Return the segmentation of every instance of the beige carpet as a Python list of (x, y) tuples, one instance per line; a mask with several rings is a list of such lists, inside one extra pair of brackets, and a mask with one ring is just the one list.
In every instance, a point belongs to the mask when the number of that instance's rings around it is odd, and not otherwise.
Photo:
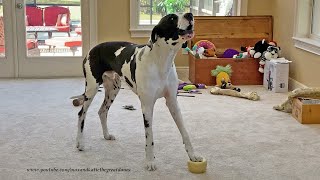
[[(195, 98), (178, 97), (187, 128), (195, 149), (208, 160), (207, 173), (198, 175), (187, 172), (187, 155), (182, 144), (182, 139), (162, 99), (158, 101), (155, 108), (154, 125), (154, 132), (155, 152), (158, 170), (154, 172), (149, 172), (144, 169), (144, 146), (145, 139), (143, 122), (138, 99), (131, 91), (121, 90), (115, 102), (110, 111), (108, 124), (111, 132), (116, 137), (116, 141), (111, 142), (103, 139), (101, 126), (97, 112), (103, 99), (103, 93), (99, 93), (89, 111), (85, 125), (85, 152), (78, 152), (75, 147), (78, 108), (72, 107), (69, 97), (83, 93), (84, 83), (83, 79), (60, 79), (56, 80), (0, 80), (0, 161), (0, 179), (139, 179), (238, 179), (277, 179), (281, 180), (292, 179), (320, 179), (320, 125), (301, 125), (288, 114), (272, 110), (272, 106), (281, 102), (286, 98), (285, 94), (276, 94), (265, 90), (260, 86), (250, 86), (242, 87), (242, 91), (257, 90), (263, 99), (257, 102), (230, 97), (205, 94), (199, 95)], [(68, 169), (96, 168), (113, 169), (119, 168), (131, 170), (127, 172), (27, 172), (29, 168), (49, 169), (47, 168)], [(132, 104), (139, 110), (131, 111), (122, 109), (122, 105)]]

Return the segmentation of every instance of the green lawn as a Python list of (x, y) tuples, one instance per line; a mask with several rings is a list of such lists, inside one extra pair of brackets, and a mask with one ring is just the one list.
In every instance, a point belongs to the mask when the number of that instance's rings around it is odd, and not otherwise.
[[(146, 14), (141, 12), (140, 15), (140, 20), (150, 20), (150, 14)], [(153, 20), (160, 20), (161, 19), (161, 15), (159, 14), (153, 14)]]

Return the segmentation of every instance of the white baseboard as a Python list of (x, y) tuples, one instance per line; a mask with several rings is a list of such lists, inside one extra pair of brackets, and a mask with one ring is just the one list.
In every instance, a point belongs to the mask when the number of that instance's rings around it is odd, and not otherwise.
[(298, 88), (304, 88), (309, 87), (305, 85), (295, 80), (296, 79), (289, 78), (289, 91), (291, 91)]

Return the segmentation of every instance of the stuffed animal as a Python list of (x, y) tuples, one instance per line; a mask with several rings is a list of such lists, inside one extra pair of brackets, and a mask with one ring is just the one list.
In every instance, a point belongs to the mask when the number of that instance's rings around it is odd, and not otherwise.
[(229, 49), (225, 50), (225, 51), (222, 56), (224, 58), (233, 58), (234, 55), (238, 55), (239, 53), (240, 52), (234, 49)]
[(264, 38), (262, 41), (258, 41), (255, 45), (254, 48), (252, 48), (249, 52), (250, 55), (255, 58), (260, 58), (262, 55), (264, 51), (266, 51), (269, 45), (267, 41)]
[(229, 89), (234, 90), (240, 92), (241, 92), (241, 89), (232, 85), (230, 81), (228, 82), (227, 82), (223, 80), (222, 79), (222, 83), (220, 87), (222, 89)]
[(211, 71), (211, 75), (216, 77), (216, 84), (217, 86), (221, 86), (223, 81), (227, 82), (231, 82), (230, 77), (232, 73), (231, 65), (229, 63), (228, 65), (224, 67), (225, 66), (216, 66), (216, 69), (215, 69)]
[(241, 52), (238, 54), (233, 56), (233, 58), (251, 58), (252, 56), (250, 54), (250, 50), (254, 48), (250, 46), (246, 47), (242, 47), (244, 46), (240, 47), (240, 48), (242, 52)]
[(276, 43), (274, 47), (274, 45), (270, 45), (267, 49), (267, 50), (263, 52), (262, 57), (261, 55), (259, 63), (259, 67), (258, 71), (261, 73), (264, 73), (264, 69), (265, 61), (278, 58), (279, 57), (280, 47), (276, 46)]
[(199, 54), (199, 56), (203, 55), (207, 57), (216, 57), (215, 51), (216, 53), (216, 48), (214, 44), (211, 42), (207, 40), (201, 40), (197, 42), (196, 42), (193, 48), (193, 52), (194, 50), (195, 54)]

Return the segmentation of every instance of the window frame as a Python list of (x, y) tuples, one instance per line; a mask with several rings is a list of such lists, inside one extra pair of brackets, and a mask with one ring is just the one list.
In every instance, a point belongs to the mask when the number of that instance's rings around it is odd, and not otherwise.
[(320, 56), (320, 38), (317, 36), (312, 34), (312, 25), (313, 17), (312, 19), (313, 5), (313, 0), (296, 0), (295, 3), (296, 8), (295, 13), (295, 15), (294, 34), (292, 38), (294, 42), (294, 46), (297, 48), (307, 51)]
[[(143, 37), (150, 37), (151, 32), (153, 28), (156, 25), (139, 25), (139, 15), (140, 9), (139, 4), (139, 0), (130, 0), (130, 29), (129, 29), (132, 38)], [(246, 16), (247, 14), (247, 8), (248, 0), (238, 0), (237, 5), (236, 11), (237, 11), (236, 15), (239, 16)]]

